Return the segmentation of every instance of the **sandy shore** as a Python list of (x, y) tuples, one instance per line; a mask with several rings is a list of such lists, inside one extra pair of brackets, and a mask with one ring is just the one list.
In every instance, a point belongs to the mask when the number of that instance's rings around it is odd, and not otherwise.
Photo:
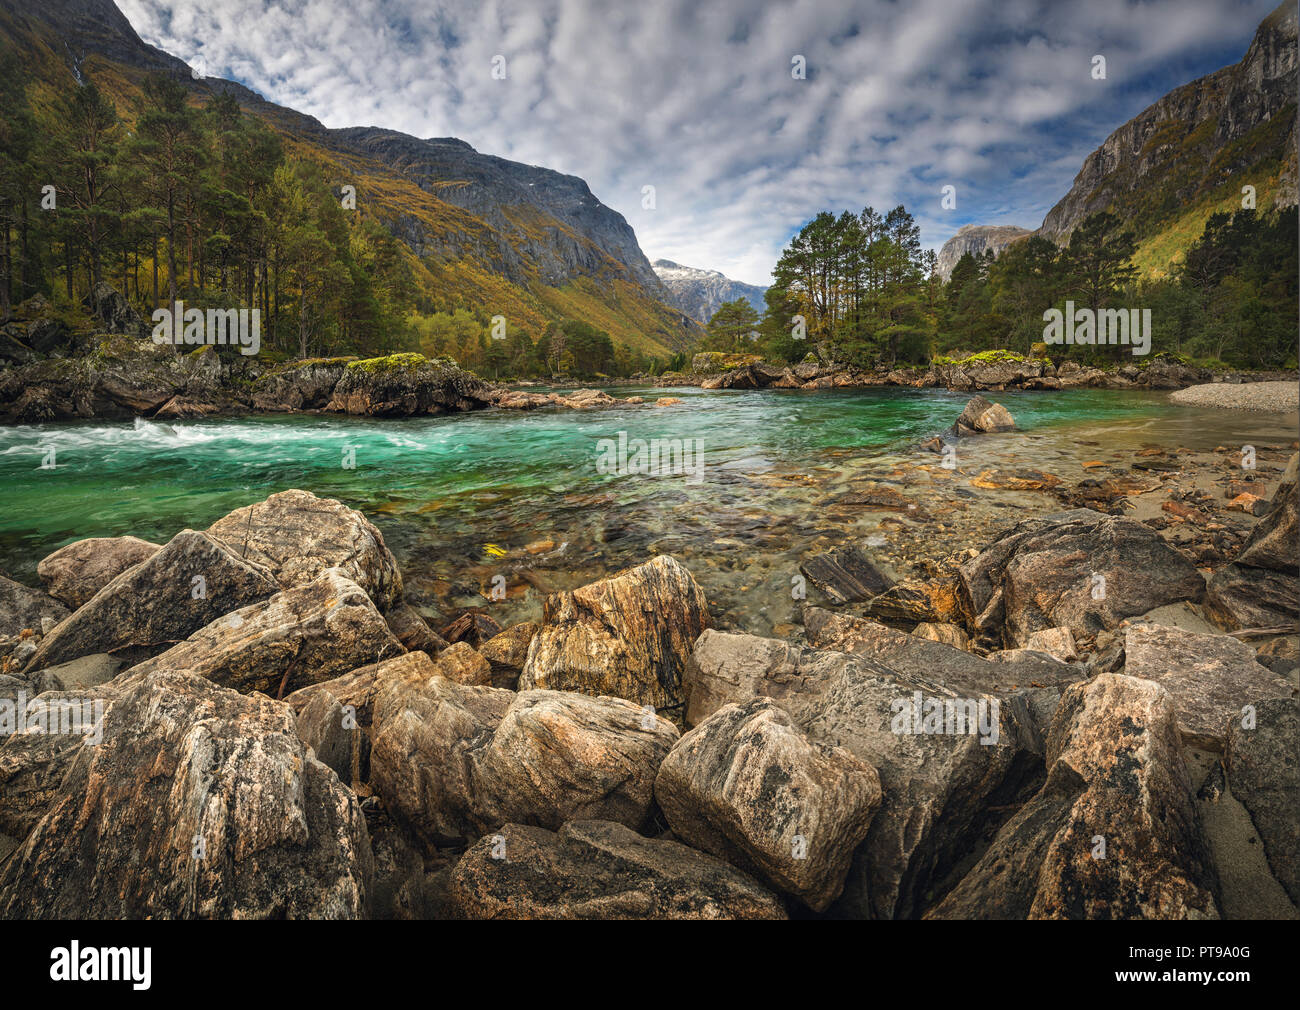
[(1295, 411), (1300, 408), (1300, 383), (1283, 381), (1252, 383), (1217, 383), (1193, 386), (1173, 392), (1170, 396), (1171, 402), (1182, 405), (1269, 412)]

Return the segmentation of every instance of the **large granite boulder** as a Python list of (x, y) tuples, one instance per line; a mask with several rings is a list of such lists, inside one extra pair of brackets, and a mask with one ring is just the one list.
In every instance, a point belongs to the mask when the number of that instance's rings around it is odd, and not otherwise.
[(1098, 631), (1115, 629), (1124, 619), (1179, 600), (1199, 601), (1205, 592), (1204, 579), (1191, 562), (1148, 527), (1131, 519), (1080, 509), (1019, 523), (959, 569), (960, 587), (971, 630), (989, 644), (1010, 647), (1024, 646), (1034, 632), (1066, 626), (1075, 638), (1092, 638)]
[(235, 510), (210, 526), (207, 533), (225, 544), (239, 556), (267, 568), (282, 589), (291, 589), (312, 581), (328, 568), (338, 568), (369, 595), (380, 611), (386, 611), (400, 602), (403, 582), (395, 559), (385, 544), (381, 533), (360, 513), (333, 499), (319, 498), (309, 492), (293, 489), (270, 496), (265, 501)]
[(149, 559), (160, 550), (162, 546), (131, 536), (84, 539), (67, 545), (40, 560), (36, 571), (50, 595), (74, 610), (84, 605), (104, 587), (129, 568)]
[(1228, 727), (1241, 717), (1243, 707), (1261, 698), (1291, 699), (1296, 691), (1290, 683), (1258, 662), (1254, 648), (1227, 635), (1202, 634), (1168, 626), (1133, 624), (1125, 630), (1125, 674), (1157, 682), (1171, 694), (1176, 709), (1179, 729), (1185, 745), (1215, 752), (1223, 751)]
[(336, 569), (329, 569), (314, 580), (217, 619), (173, 647), (118, 676), (136, 679), (158, 669), (187, 669), (221, 685), (246, 692), (259, 691), (278, 698), (308, 684), (331, 679), (404, 651), (365, 592)]
[(311, 757), (296, 736), (289, 707), (260, 696), (244, 696), (182, 671), (159, 671), (125, 691), (104, 717), (103, 738), (97, 745), (80, 747), (44, 814), (0, 872), (0, 918), (363, 918), (372, 866), (368, 834), (358, 802), (331, 771)]
[(752, 873), (820, 912), (840, 894), (855, 849), (865, 836), (881, 799), (880, 780), (874, 768), (844, 749), (811, 742), (786, 713), (767, 698), (724, 706), (680, 739), (659, 768), (654, 794), (676, 837)]
[(1151, 681), (1115, 674), (1102, 674), (1089, 682), (1072, 686), (1064, 694), (1049, 735), (1047, 779), (1040, 792), (1003, 826), (988, 851), (929, 915), (934, 918), (1175, 919), (1218, 919), (1217, 879), (1195, 809), (1190, 778), (1183, 756), (1174, 701), (1167, 691)]
[(263, 567), (245, 561), (219, 541), (203, 533), (185, 529), (146, 560), (127, 568), (43, 639), (28, 668), (39, 669), (95, 653), (133, 651), (139, 654), (136, 658), (165, 649), (222, 616), (276, 594), (277, 585)]
[(543, 688), (612, 695), (657, 708), (676, 707), (683, 703), (682, 676), (694, 642), (710, 622), (706, 598), (687, 569), (670, 556), (662, 556), (576, 590), (556, 593), (545, 600), (542, 626), (533, 639), (519, 683), (519, 689)]
[(471, 919), (786, 919), (783, 902), (741, 871), (672, 840), (645, 838), (621, 824), (596, 820), (572, 820), (555, 832), (532, 826), (508, 824), (469, 847), (450, 874), (449, 905), (458, 918)]
[(370, 782), (390, 810), (432, 844), (459, 843), (512, 823), (540, 825), (555, 830), (568, 819), (595, 817), (640, 827), (650, 814), (655, 773), (679, 734), (672, 724), (622, 699), (546, 690), (520, 692), (458, 684), (440, 676), (386, 680), (375, 701)]
[(992, 402), (978, 395), (971, 398), (950, 430), (950, 434), (960, 437), (1009, 431), (1016, 428), (1012, 414), (1003, 406)]
[(347, 365), (357, 359), (345, 357), (293, 361), (267, 371), (255, 380), (252, 387), (252, 402), (255, 409), (271, 411), (294, 411), (324, 408), (330, 401)]

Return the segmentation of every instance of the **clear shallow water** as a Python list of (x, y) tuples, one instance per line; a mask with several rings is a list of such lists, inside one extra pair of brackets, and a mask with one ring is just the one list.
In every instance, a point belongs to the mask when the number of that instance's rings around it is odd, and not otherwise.
[[(673, 553), (693, 568), (723, 619), (765, 630), (789, 617), (788, 576), (805, 550), (877, 528), (881, 513), (847, 520), (827, 504), (864, 478), (897, 479), (899, 461), (919, 462), (916, 442), (950, 424), (971, 394), (935, 390), (717, 391), (620, 388), (614, 396), (681, 397), (677, 407), (635, 406), (596, 411), (491, 411), (431, 418), (385, 420), (313, 415), (271, 415), (170, 422), (134, 421), (0, 427), (0, 568), (33, 585), (37, 561), (60, 546), (83, 537), (131, 534), (163, 542), (185, 527), (201, 529), (231, 510), (290, 487), (340, 499), (370, 516), (398, 557), (414, 600), (443, 617), (460, 606), (495, 606), (503, 623), (535, 615), (546, 590), (571, 586), (660, 552)], [(1208, 447), (1253, 426), (1276, 432), (1277, 423), (1169, 405), (1165, 394), (1083, 390), (1066, 392), (993, 394), (1013, 412), (1021, 433), (969, 441), (975, 454), (1030, 454), (1032, 466), (1097, 453), (1082, 441)], [(632, 438), (696, 439), (703, 444), (703, 479), (602, 475), (596, 469), (597, 441), (624, 431)], [(484, 597), (494, 574), (506, 574), (509, 598), (495, 604)], [(54, 448), (56, 469), (40, 469), (47, 448)], [(355, 451), (355, 469), (343, 466), (347, 449)]]

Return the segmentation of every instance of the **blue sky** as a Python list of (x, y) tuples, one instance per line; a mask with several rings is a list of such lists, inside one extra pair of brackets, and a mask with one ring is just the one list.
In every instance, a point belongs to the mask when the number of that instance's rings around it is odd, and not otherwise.
[[(274, 101), (313, 115), (330, 127), (376, 124), (424, 137), (456, 136), (481, 151), (583, 177), (600, 200), (627, 217), (648, 256), (719, 270), (736, 279), (763, 285), (789, 236), (818, 211), (906, 205), (921, 223), (923, 242), (936, 249), (963, 224), (1016, 224), (1033, 229), (1068, 190), (1084, 158), (1113, 130), (1170, 89), (1242, 58), (1258, 23), (1277, 4), (1252, 0), (1076, 0), (858, 0), (615, 2), (611, 0), (280, 0), (211, 0), (201, 5), (167, 0), (117, 0), (142, 38), (185, 60), (201, 74), (236, 79)], [(956, 188), (956, 209), (940, 206), (943, 186)], [(1106, 80), (1092, 78), (1092, 60), (1106, 56)], [(806, 80), (791, 77), (796, 55), (806, 59)], [(505, 79), (492, 76), (496, 56), (504, 56)], [(645, 186), (654, 186), (654, 208), (643, 207)]]

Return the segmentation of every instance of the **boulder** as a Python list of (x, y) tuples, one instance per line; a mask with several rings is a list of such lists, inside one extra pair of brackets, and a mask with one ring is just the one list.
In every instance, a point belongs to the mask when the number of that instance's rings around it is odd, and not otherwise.
[(739, 870), (672, 840), (645, 838), (621, 824), (595, 820), (571, 820), (556, 833), (533, 826), (510, 824), (470, 846), (451, 872), (448, 903), (456, 917), (468, 919), (786, 919), (782, 901)]
[(390, 630), (409, 652), (424, 652), (431, 656), (436, 655), (447, 647), (448, 643), (438, 635), (415, 609), (403, 602), (399, 602), (387, 611), (385, 618)]
[(317, 752), (318, 759), (335, 769), (343, 781), (352, 784), (368, 781), (375, 699), (381, 687), (387, 682), (406, 680), (421, 682), (438, 675), (432, 660), (424, 652), (410, 652), (361, 667), (336, 678), (300, 688), (283, 699), (294, 710), (299, 737)]
[(42, 634), (46, 622), (59, 623), (69, 616), (70, 611), (58, 601), (45, 593), (0, 576), (0, 636), (14, 636), (28, 629), (37, 634)]
[(427, 359), (421, 354), (399, 353), (384, 357), (347, 362), (325, 410), (359, 415), (392, 417), (447, 413), (480, 409), (491, 404), (491, 390), (474, 375), (459, 368), (455, 362), (447, 358)]
[(1029, 635), (1025, 644), (1026, 649), (1047, 653), (1059, 661), (1068, 663), (1078, 659), (1078, 651), (1073, 635), (1068, 627), (1059, 627), (1040, 630)]
[(799, 570), (835, 604), (865, 601), (886, 591), (894, 585), (893, 580), (878, 570), (862, 550), (855, 545), (849, 545), (803, 559)]
[(954, 624), (921, 622), (912, 629), (911, 634), (916, 637), (938, 642), (963, 651), (969, 651), (970, 647), (969, 637), (963, 629)]
[(1115, 674), (1101, 674), (1093, 680), (1067, 689), (1054, 719), (1049, 739), (1047, 780), (1038, 794), (1002, 827), (988, 851), (930, 914), (931, 918), (1169, 919), (1218, 919), (1217, 881), (1196, 813), (1171, 695), (1154, 682)]
[(746, 703), (755, 698), (768, 697), (790, 710), (798, 706), (795, 698), (814, 698), (822, 692), (832, 676), (846, 662), (846, 657), (833, 653), (799, 648), (781, 640), (707, 629), (697, 640), (686, 670), (684, 684), (687, 697), (685, 721), (688, 726), (697, 725), (729, 703)]
[(1267, 698), (1253, 703), (1253, 720), (1245, 720), (1237, 713), (1228, 723), (1224, 760), (1229, 789), (1247, 810), (1263, 844), (1270, 868), (1293, 902), (1300, 906), (1300, 863), (1296, 860), (1300, 847), (1300, 763), (1296, 743), (1300, 738), (1300, 709), (1294, 699)]
[(294, 361), (265, 372), (254, 381), (252, 388), (252, 404), (257, 410), (278, 411), (297, 411), (323, 408), (330, 402), (335, 388), (343, 376), (345, 367), (355, 358), (339, 357), (334, 358)]
[(650, 813), (654, 775), (679, 733), (670, 723), (622, 699), (546, 690), (515, 692), (487, 687), (465, 686), (437, 676), (427, 679), (388, 680), (381, 686), (375, 703), (371, 769), (371, 784), (390, 810), (431, 844), (460, 843), (511, 823), (535, 824), (554, 830), (571, 818), (598, 817), (640, 828)]
[(964, 621), (964, 614), (956, 580), (952, 578), (937, 578), (926, 580), (907, 580), (898, 583), (869, 601), (861, 608), (864, 615), (880, 621), (908, 624), (919, 622), (942, 624), (958, 624)]
[(863, 840), (881, 800), (880, 780), (874, 768), (843, 749), (812, 742), (770, 698), (757, 698), (745, 703), (724, 706), (679, 740), (658, 770), (654, 794), (674, 834), (693, 847), (716, 855), (800, 899), (815, 911), (824, 911), (840, 893), (856, 846)]
[(543, 688), (612, 695), (657, 708), (680, 706), (683, 702), (682, 677), (693, 643), (710, 623), (706, 598), (687, 569), (671, 557), (663, 556), (576, 590), (553, 594), (545, 601), (542, 626), (533, 639), (519, 683), (520, 689)]
[(130, 304), (129, 300), (110, 285), (101, 281), (84, 297), (83, 303), (93, 317), (107, 332), (127, 334), (138, 337), (146, 335), (147, 329), (145, 322)]
[(978, 395), (971, 398), (950, 430), (950, 434), (961, 437), (1014, 430), (1016, 426), (1010, 412), (1002, 405), (993, 403)]
[(149, 559), (161, 549), (160, 545), (131, 536), (82, 539), (63, 547), (38, 562), (37, 573), (50, 595), (74, 610), (84, 605), (105, 586), (129, 568)]
[(278, 587), (265, 570), (238, 557), (221, 542), (205, 534), (186, 529), (146, 560), (125, 570), (43, 639), (31, 661), (30, 669), (39, 669), (95, 653), (129, 651), (136, 658), (167, 648), (223, 615), (272, 596)]
[(1290, 683), (1257, 662), (1255, 651), (1248, 645), (1229, 636), (1200, 634), (1171, 627), (1135, 624), (1126, 629), (1124, 674), (1160, 683), (1172, 696), (1184, 744), (1213, 752), (1222, 752), (1229, 725), (1240, 719), (1243, 707), (1261, 698), (1290, 699), (1295, 691)]
[(122, 660), (105, 653), (89, 655), (61, 664), (33, 672), (29, 679), (35, 687), (35, 694), (49, 691), (62, 692), (72, 692), (100, 686), (109, 682), (116, 676), (123, 664)]
[(363, 918), (373, 860), (360, 804), (330, 770), (310, 756), (296, 736), (289, 707), (263, 697), (239, 695), (183, 671), (159, 671), (123, 693), (104, 718), (102, 743), (80, 747), (44, 814), (0, 872), (0, 918), (217, 918), (226, 919)]
[(969, 624), (983, 641), (994, 646), (1023, 647), (1035, 631), (1067, 626), (1075, 638), (1092, 638), (1099, 630), (1116, 628), (1122, 620), (1179, 600), (1200, 600), (1204, 593), (1204, 579), (1191, 562), (1148, 527), (1131, 519), (1080, 509), (1019, 523), (959, 569), (960, 589)]
[(227, 615), (207, 625), (167, 651), (128, 670), (119, 676), (137, 678), (159, 669), (188, 669), (221, 685), (246, 692), (260, 691), (276, 698), (311, 683), (329, 680), (369, 664), (404, 652), (367, 595), (336, 569), (330, 569), (313, 581)]
[(512, 626), (484, 642), (479, 651), (491, 666), (493, 686), (514, 688), (517, 684), (527, 659), (529, 648), (540, 627), (534, 622), (525, 622)]
[(228, 546), (237, 556), (267, 568), (282, 589), (291, 589), (309, 583), (327, 569), (337, 567), (368, 594), (380, 610), (387, 611), (401, 600), (402, 582), (397, 564), (379, 532), (363, 515), (333, 499), (319, 498), (309, 492), (292, 489), (271, 496), (264, 501), (235, 510), (210, 526), (207, 533)]
[(438, 655), (433, 664), (435, 673), (457, 683), (472, 686), (490, 686), (492, 678), (491, 667), (486, 659), (465, 642), (457, 642)]
[(1003, 695), (1026, 686), (1065, 686), (1083, 677), (1083, 672), (1042, 652), (1023, 651), (995, 662), (945, 644), (902, 632), (869, 620), (809, 606), (804, 613), (804, 623), (809, 642), (818, 649), (827, 649), (869, 658), (904, 676), (917, 676), (939, 682), (955, 691)]

